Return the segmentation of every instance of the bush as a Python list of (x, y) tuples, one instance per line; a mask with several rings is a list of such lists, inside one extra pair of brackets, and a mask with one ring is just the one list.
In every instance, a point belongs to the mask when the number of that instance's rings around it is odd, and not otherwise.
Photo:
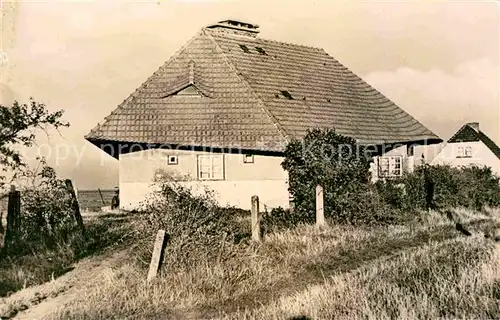
[(395, 208), (405, 210), (426, 209), (426, 190), (424, 174), (425, 169), (432, 183), (433, 187), (432, 207), (439, 209), (451, 207), (462, 207), (480, 211), (487, 207), (500, 207), (500, 178), (495, 175), (490, 168), (476, 166), (452, 167), (448, 165), (427, 166), (418, 166), (412, 173), (407, 173), (400, 179), (385, 181), (380, 181), (376, 183), (377, 190), (384, 202)]
[(304, 212), (296, 210), (284, 209), (281, 207), (276, 208), (272, 208), (271, 212), (266, 212), (262, 215), (261, 226), (264, 232), (271, 232), (294, 228), (301, 224), (311, 224), (315, 222), (315, 216), (310, 214), (304, 214)]
[(332, 130), (313, 130), (308, 132), (302, 142), (292, 141), (285, 150), (285, 158), (281, 166), (289, 173), (289, 189), (294, 198), (295, 214), (297, 218), (306, 223), (314, 220), (315, 208), (315, 191), (318, 184), (322, 186), (324, 191), (324, 203), (325, 217), (336, 222), (345, 223), (371, 223), (381, 217), (380, 211), (384, 209), (378, 206), (378, 198), (374, 198), (370, 186), (370, 179), (369, 164), (371, 159), (364, 147), (357, 145), (354, 139), (340, 135)]
[(74, 215), (72, 204), (73, 199), (66, 187), (64, 181), (57, 179), (54, 170), (46, 166), (40, 173), (37, 185), (24, 189), (21, 194), (21, 238), (24, 242), (29, 243), (33, 246), (37, 244), (45, 245), (50, 247), (59, 242), (65, 242), (70, 234), (74, 233), (78, 229)]
[(217, 205), (212, 193), (207, 191), (200, 195), (193, 195), (191, 189), (173, 181), (164, 181), (159, 184), (158, 189), (149, 197), (145, 203), (144, 217), (141, 232), (143, 236), (138, 249), (140, 259), (148, 262), (151, 256), (152, 241), (157, 231), (163, 228), (169, 236), (168, 246), (166, 247), (164, 263), (167, 266), (188, 266), (194, 261), (213, 261), (219, 257), (226, 246), (236, 243), (249, 236), (248, 230), (243, 229), (237, 219), (239, 210), (231, 208), (222, 208)]
[(40, 251), (53, 249), (59, 245), (67, 242), (70, 238), (74, 238), (74, 234), (78, 229), (72, 206), (72, 198), (70, 193), (67, 189), (63, 180), (58, 179), (53, 168), (47, 166), (44, 160), (42, 159), (38, 168), (34, 170), (27, 168), (18, 172), (18, 181), (22, 187), (20, 192), (21, 196), (21, 208), (19, 229), (15, 236), (15, 241), (9, 247), (9, 252), (1, 252), (5, 254), (23, 255), (38, 250)]
[(462, 174), (459, 177), (459, 191), (457, 199), (457, 203), (461, 206), (466, 207), (473, 208), (477, 210), (483, 210), (486, 206), (493, 207), (500, 207), (500, 177), (496, 176), (489, 167), (468, 166), (460, 169)]

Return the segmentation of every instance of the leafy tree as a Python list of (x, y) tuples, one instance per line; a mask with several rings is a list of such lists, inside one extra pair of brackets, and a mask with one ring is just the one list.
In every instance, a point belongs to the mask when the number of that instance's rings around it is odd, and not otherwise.
[[(14, 146), (21, 146), (28, 147), (32, 146), (35, 141), (37, 128), (46, 132), (51, 127), (57, 129), (61, 127), (68, 127), (69, 123), (61, 121), (63, 110), (59, 110), (54, 112), (49, 112), (44, 104), (37, 102), (31, 97), (29, 104), (21, 104), (15, 101), (11, 107), (0, 105), (0, 165), (4, 173), (10, 170), (16, 170), (25, 165), (20, 153)], [(3, 184), (5, 179), (5, 175), (0, 175), (0, 188)]]
[(346, 222), (352, 222), (355, 213), (361, 211), (359, 207), (369, 190), (370, 174), (369, 170), (371, 157), (368, 151), (362, 146), (357, 144), (354, 139), (338, 134), (333, 130), (322, 130), (316, 129), (308, 132), (302, 141), (291, 141), (285, 151), (285, 158), (281, 166), (289, 173), (289, 189), (294, 198), (295, 210), (301, 212), (305, 217), (314, 215), (315, 209), (315, 189), (318, 184), (323, 185), (324, 193), (325, 216)]

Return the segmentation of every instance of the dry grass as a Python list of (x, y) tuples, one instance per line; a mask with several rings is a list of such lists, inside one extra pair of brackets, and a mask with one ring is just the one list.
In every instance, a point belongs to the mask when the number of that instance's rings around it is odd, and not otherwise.
[[(491, 243), (479, 233), (472, 237), (461, 237), (451, 222), (436, 213), (431, 213), (424, 221), (414, 225), (370, 228), (331, 226), (321, 231), (309, 226), (269, 235), (263, 243), (230, 247), (221, 263), (211, 264), (201, 261), (187, 269), (167, 270), (150, 286), (145, 283), (147, 271), (130, 261), (117, 268), (109, 268), (98, 283), (90, 283), (81, 288), (77, 299), (53, 314), (52, 319), (201, 319), (212, 318), (285, 319), (291, 316), (305, 315), (315, 319), (350, 318), (366, 317), (373, 318), (483, 317), (499, 316), (498, 307), (500, 300), (498, 250), (494, 252)], [(458, 217), (473, 231), (493, 222), (491, 217), (461, 212)]]
[(225, 319), (288, 319), (299, 316), (315, 319), (358, 319), (362, 318), (379, 319), (420, 319), (453, 318), (500, 318), (500, 249), (492, 250), (492, 242), (487, 242), (480, 236), (467, 239), (455, 239), (443, 242), (432, 242), (419, 248), (405, 252), (392, 259), (382, 259), (350, 272), (337, 274), (326, 279), (322, 284), (310, 286), (294, 295), (283, 297), (265, 306), (252, 310), (247, 310), (229, 315)]
[(49, 249), (43, 246), (36, 246), (30, 254), (20, 255), (15, 254), (4, 256), (0, 258), (0, 298), (27, 287), (44, 283), (63, 274), (68, 271), (75, 262), (84, 257), (102, 252), (120, 243), (123, 237), (130, 229), (127, 221), (121, 221), (114, 218), (110, 219), (104, 219), (87, 221), (86, 226), (87, 230), (85, 238), (76, 235), (71, 237), (67, 243), (59, 243), (54, 247)]

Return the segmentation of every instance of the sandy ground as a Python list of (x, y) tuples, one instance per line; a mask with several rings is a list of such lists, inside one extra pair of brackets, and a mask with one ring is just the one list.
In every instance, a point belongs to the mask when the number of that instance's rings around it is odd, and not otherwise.
[(126, 254), (126, 249), (118, 252), (108, 253), (98, 256), (94, 256), (83, 259), (74, 265), (74, 269), (52, 281), (36, 286), (27, 288), (17, 292), (6, 298), (0, 299), (0, 314), (3, 319), (18, 319), (35, 320), (44, 319), (54, 311), (72, 302), (74, 298), (78, 296), (80, 291), (90, 282), (99, 283), (99, 279), (106, 277), (106, 273), (108, 269), (117, 266), (123, 261)]
[[(78, 296), (80, 290), (85, 287), (84, 285), (90, 282), (94, 282), (98, 283), (100, 278), (106, 277), (106, 272), (111, 267), (118, 266), (124, 259), (126, 254), (126, 250), (115, 252), (106, 252), (102, 254), (85, 258), (75, 263), (72, 269), (65, 274), (49, 282), (37, 286), (29, 287), (14, 293), (10, 297), (0, 298), (0, 319), (20, 319), (33, 320), (43, 319), (56, 310), (72, 302), (74, 297)], [(98, 219), (104, 215), (121, 217), (125, 214), (123, 212), (115, 211), (111, 212), (95, 211), (82, 211), (81, 213), (84, 220)]]

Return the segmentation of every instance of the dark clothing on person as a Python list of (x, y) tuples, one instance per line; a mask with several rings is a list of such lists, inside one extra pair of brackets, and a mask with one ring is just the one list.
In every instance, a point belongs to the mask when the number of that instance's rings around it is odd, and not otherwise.
[(114, 195), (111, 202), (111, 209), (115, 209), (119, 207), (119, 197), (118, 193)]
[(424, 185), (426, 196), (426, 208), (427, 210), (434, 209), (434, 205), (433, 201), (434, 197), (434, 182), (433, 182), (429, 172), (428, 173), (428, 168), (424, 168)]

